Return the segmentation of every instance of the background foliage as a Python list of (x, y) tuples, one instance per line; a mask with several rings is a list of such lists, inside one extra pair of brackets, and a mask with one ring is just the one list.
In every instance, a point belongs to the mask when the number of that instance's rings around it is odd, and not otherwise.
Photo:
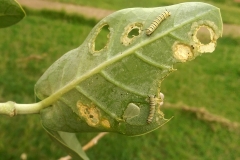
[[(97, 21), (87, 19), (77, 16), (68, 16), (61, 12), (39, 12), (27, 10), (27, 17), (19, 23), (9, 28), (0, 29), (0, 42), (0, 101), (4, 102), (9, 100), (13, 100), (19, 103), (31, 103), (35, 101), (33, 90), (35, 82), (49, 66), (63, 54), (70, 50), (79, 46)], [(108, 160), (116, 159), (120, 160), (131, 159), (148, 159), (152, 160), (165, 159), (240, 159), (239, 143), (240, 141), (239, 130), (230, 130), (220, 125), (202, 121), (196, 118), (194, 114), (177, 110), (164, 108), (165, 118), (174, 117), (171, 121), (159, 129), (146, 135), (138, 137), (128, 137), (116, 134), (110, 134), (103, 138), (94, 148), (90, 149), (87, 153), (91, 159)], [(181, 102), (190, 106), (200, 107), (204, 107), (213, 113), (227, 118), (233, 121), (240, 123), (239, 111), (240, 111), (240, 103), (238, 95), (240, 95), (240, 70), (239, 66), (240, 56), (240, 38), (227, 36), (218, 40), (218, 45), (214, 53), (205, 55), (185, 64), (180, 64), (175, 67), (179, 70), (171, 74), (162, 84), (162, 91), (165, 95), (165, 102), (176, 103)], [(26, 153), (29, 159), (56, 159), (67, 154), (62, 150), (55, 146), (41, 127), (39, 115), (20, 115), (13, 118), (5, 116), (0, 116), (0, 159), (4, 157), (5, 160), (18, 159), (22, 153)], [(81, 5), (89, 5), (109, 9), (118, 9), (136, 6), (150, 7), (170, 4), (163, 1), (132, 1), (131, 3), (124, 1), (119, 5), (114, 1), (110, 3), (105, 1), (90, 3), (91, 1), (82, 1)], [(226, 1), (210, 1), (222, 7), (223, 22), (228, 22), (240, 24), (238, 15), (233, 13), (240, 13), (240, 8), (237, 3)], [(81, 142), (84, 144), (97, 133), (83, 133), (78, 135)], [(174, 0), (170, 3), (176, 3)]]

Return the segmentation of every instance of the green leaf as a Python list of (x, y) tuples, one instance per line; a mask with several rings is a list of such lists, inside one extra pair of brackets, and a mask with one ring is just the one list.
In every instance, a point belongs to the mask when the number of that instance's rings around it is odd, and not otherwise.
[(58, 144), (70, 154), (73, 159), (78, 159), (89, 160), (89, 159), (85, 153), (82, 149), (82, 148), (75, 134), (74, 133), (70, 133), (58, 131), (53, 131), (48, 129), (43, 126), (43, 127), (48, 134), (52, 139), (54, 141)]
[[(82, 45), (64, 55), (51, 66), (42, 76), (35, 85), (35, 93), (43, 105), (49, 107), (41, 110), (41, 115), (43, 126), (54, 131), (75, 132), (90, 132), (94, 131), (115, 132), (131, 136), (144, 134), (153, 131), (170, 120), (165, 119), (159, 105), (162, 101), (160, 94), (160, 89), (161, 83), (170, 73), (174, 71), (173, 66), (176, 63), (189, 61), (206, 52), (213, 52), (216, 46), (216, 40), (222, 35), (222, 21), (219, 9), (211, 5), (197, 2), (190, 2), (170, 6), (151, 8), (131, 8), (118, 11), (101, 20), (93, 29)], [(109, 31), (108, 40), (105, 47), (99, 50), (95, 50), (95, 41), (104, 26), (108, 26)], [(146, 35), (146, 29), (152, 24), (154, 20), (166, 10), (170, 12), (171, 16), (167, 17), (156, 29), (150, 36)], [(202, 43), (198, 38), (198, 30), (203, 27), (209, 30), (210, 43), (206, 44)]]
[(20, 21), (25, 15), (25, 13), (21, 6), (14, 0), (0, 0), (0, 28), (2, 28), (10, 26)]

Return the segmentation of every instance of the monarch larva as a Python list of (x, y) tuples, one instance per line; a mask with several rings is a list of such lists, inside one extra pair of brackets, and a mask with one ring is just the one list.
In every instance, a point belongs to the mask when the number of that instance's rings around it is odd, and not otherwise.
[(170, 12), (166, 10), (167, 11), (165, 11), (161, 14), (151, 23), (150, 27), (148, 27), (146, 31), (146, 35), (150, 36), (156, 29), (163, 20), (164, 20), (172, 14)]
[(151, 95), (150, 97), (149, 95), (149, 99), (150, 109), (149, 114), (147, 120), (148, 123), (151, 123), (153, 119), (155, 113), (155, 109), (156, 105), (155, 96)]

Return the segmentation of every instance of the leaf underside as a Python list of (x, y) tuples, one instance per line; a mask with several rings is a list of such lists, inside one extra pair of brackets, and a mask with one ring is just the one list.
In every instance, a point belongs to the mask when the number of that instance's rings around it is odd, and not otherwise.
[[(162, 80), (174, 70), (173, 65), (179, 62), (187, 62), (206, 52), (212, 52), (216, 46), (216, 40), (222, 35), (222, 22), (219, 9), (211, 5), (195, 2), (190, 2), (170, 6), (151, 8), (131, 8), (118, 11), (101, 20), (92, 30), (82, 45), (64, 55), (49, 68), (38, 81), (35, 86), (35, 94), (45, 105), (50, 107), (41, 110), (41, 116), (43, 125), (47, 130), (69, 132), (116, 132), (131, 136), (144, 134), (156, 129), (169, 121), (161, 111), (159, 104), (162, 100), (160, 96), (160, 88)], [(101, 30), (106, 24), (109, 29), (108, 41), (105, 47), (100, 50), (95, 50), (95, 40)], [(166, 10), (172, 14), (161, 22), (154, 32), (150, 36), (146, 35), (146, 29), (152, 24), (154, 20)], [(208, 44), (202, 44), (197, 38), (196, 34), (200, 27), (206, 27), (210, 33), (211, 42)], [(136, 34), (132, 36), (129, 35), (133, 29), (137, 30)], [(151, 114), (152, 106), (156, 110)], [(149, 96), (155, 96), (151, 101)], [(150, 123), (146, 120), (151, 119)]]

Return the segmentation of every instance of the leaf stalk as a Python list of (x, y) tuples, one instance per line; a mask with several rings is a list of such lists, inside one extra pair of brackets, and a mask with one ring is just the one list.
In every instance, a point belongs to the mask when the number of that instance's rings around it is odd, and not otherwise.
[(41, 112), (39, 111), (45, 107), (43, 106), (41, 102), (30, 104), (18, 104), (14, 102), (10, 101), (4, 103), (0, 103), (0, 114), (8, 115), (8, 116), (12, 117), (17, 115), (18, 114), (35, 114)]

